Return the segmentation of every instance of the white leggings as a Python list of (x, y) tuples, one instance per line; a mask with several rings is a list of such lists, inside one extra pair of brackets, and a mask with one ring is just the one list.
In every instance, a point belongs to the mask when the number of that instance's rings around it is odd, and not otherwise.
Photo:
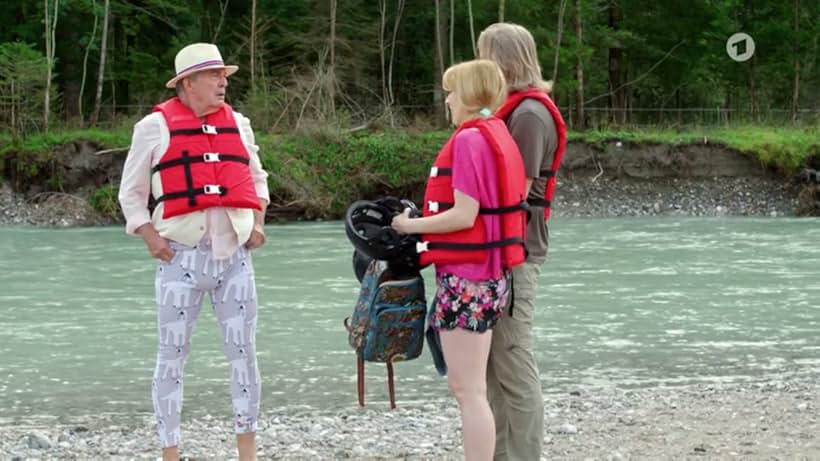
[(158, 355), (152, 383), (152, 400), (157, 423), (157, 431), (163, 448), (179, 445), (181, 437), (180, 420), (182, 405), (184, 366), (191, 349), (191, 340), (201, 308), (204, 293), (209, 294), (223, 337), (223, 349), (230, 365), (230, 383), (236, 434), (256, 432), (258, 425), (260, 390), (260, 377), (256, 359), (255, 338), (257, 319), (257, 300), (251, 256), (247, 249), (241, 247), (228, 259), (214, 260), (209, 242), (204, 239), (197, 246), (191, 247), (173, 242), (169, 242), (176, 255), (170, 263), (158, 262), (155, 281), (158, 325)]

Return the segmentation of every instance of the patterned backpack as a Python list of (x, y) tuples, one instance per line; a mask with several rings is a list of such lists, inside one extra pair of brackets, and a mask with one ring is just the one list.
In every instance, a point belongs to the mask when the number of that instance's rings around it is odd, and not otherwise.
[(344, 324), (349, 333), (349, 343), (357, 352), (357, 388), (359, 405), (364, 406), (364, 361), (387, 363), (388, 385), (391, 410), (396, 408), (392, 363), (400, 361), (413, 359), (421, 355), (424, 339), (424, 328), (427, 308), (425, 298), (423, 279), (419, 273), (397, 277), (392, 274), (386, 261), (374, 260), (369, 264), (362, 280), (359, 297), (352, 316), (344, 320)]

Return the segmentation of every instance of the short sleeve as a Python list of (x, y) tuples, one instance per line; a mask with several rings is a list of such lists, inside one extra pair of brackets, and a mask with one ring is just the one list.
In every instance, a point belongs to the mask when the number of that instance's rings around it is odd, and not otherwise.
[(510, 132), (518, 147), (521, 153), (524, 165), (525, 173), (528, 178), (538, 178), (547, 148), (547, 142), (544, 124), (536, 114), (528, 112), (520, 113), (510, 121)]
[(462, 193), (469, 196), (478, 202), (480, 199), (480, 189), (475, 159), (475, 156), (484, 140), (481, 134), (476, 130), (466, 130), (459, 133), (454, 141), (453, 152), (452, 187)]

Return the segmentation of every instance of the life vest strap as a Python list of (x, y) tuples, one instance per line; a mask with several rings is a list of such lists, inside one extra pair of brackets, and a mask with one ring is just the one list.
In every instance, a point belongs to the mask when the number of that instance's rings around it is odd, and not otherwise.
[(479, 211), (480, 214), (496, 215), (519, 212), (522, 211), (529, 211), (529, 205), (524, 200), (518, 204), (504, 207), (490, 208), (480, 208)]
[[(492, 215), (498, 215), (523, 211), (529, 211), (530, 205), (526, 202), (520, 202), (518, 204), (504, 207), (488, 208), (483, 207), (479, 208), (479, 214)], [(447, 210), (453, 208), (454, 203), (446, 202), (440, 202), (428, 201), (428, 209), (434, 213)]]
[(168, 168), (189, 165), (195, 163), (211, 163), (225, 161), (231, 161), (249, 165), (249, 159), (240, 155), (216, 153), (205, 153), (200, 156), (184, 156), (176, 159), (158, 163), (151, 170), (152, 174)]
[(183, 191), (172, 192), (166, 193), (155, 200), (158, 202), (188, 197), (190, 205), (192, 206), (196, 205), (196, 201), (195, 197), (198, 195), (215, 195), (224, 196), (228, 193), (228, 188), (218, 185), (206, 185), (201, 188), (194, 188)]
[(212, 125), (204, 124), (199, 128), (188, 128), (171, 130), (169, 133), (171, 137), (178, 136), (191, 136), (203, 134), (213, 135), (230, 133), (239, 134), (239, 127), (216, 127)]
[(483, 243), (466, 243), (444, 242), (435, 242), (425, 241), (416, 243), (416, 249), (419, 254), (429, 250), (445, 250), (468, 251), (483, 250), (499, 248), (510, 245), (519, 244), (525, 245), (525, 241), (518, 236), (513, 238), (499, 240)]
[(539, 171), (539, 178), (548, 178), (556, 176), (556, 171), (551, 169), (542, 169), (540, 170)]
[(432, 168), (431, 166), (430, 177), (448, 176), (452, 176), (452, 169), (450, 168), (444, 168), (433, 166)]
[(547, 200), (543, 198), (532, 198), (527, 200), (527, 203), (532, 207), (549, 208), (551, 207), (551, 201)]

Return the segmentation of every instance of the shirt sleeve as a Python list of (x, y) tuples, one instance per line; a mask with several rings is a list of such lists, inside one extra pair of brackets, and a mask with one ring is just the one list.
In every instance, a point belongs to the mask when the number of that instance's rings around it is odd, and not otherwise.
[(453, 188), (464, 194), (469, 196), (480, 203), (480, 191), (478, 179), (478, 175), (474, 157), (477, 152), (477, 141), (484, 141), (480, 133), (468, 131), (462, 131), (455, 139), (453, 147), (453, 155), (452, 184)]
[(118, 197), (126, 222), (126, 232), (133, 236), (137, 228), (151, 221), (148, 205), (149, 198), (151, 191), (151, 166), (152, 156), (161, 141), (159, 122), (156, 117), (148, 116), (134, 126), (131, 145), (124, 164)]
[(542, 121), (536, 114), (525, 112), (518, 115), (510, 121), (510, 132), (518, 147), (521, 153), (524, 165), (525, 173), (528, 178), (537, 178), (541, 175), (539, 174), (547, 149), (547, 139), (545, 134), (547, 131)]
[(240, 134), (249, 154), (250, 158), (249, 165), (258, 197), (270, 202), (270, 196), (267, 182), (268, 174), (263, 168), (258, 154), (259, 150), (259, 146), (255, 143), (255, 136), (249, 119), (241, 114), (234, 112), (235, 118), (240, 129)]

